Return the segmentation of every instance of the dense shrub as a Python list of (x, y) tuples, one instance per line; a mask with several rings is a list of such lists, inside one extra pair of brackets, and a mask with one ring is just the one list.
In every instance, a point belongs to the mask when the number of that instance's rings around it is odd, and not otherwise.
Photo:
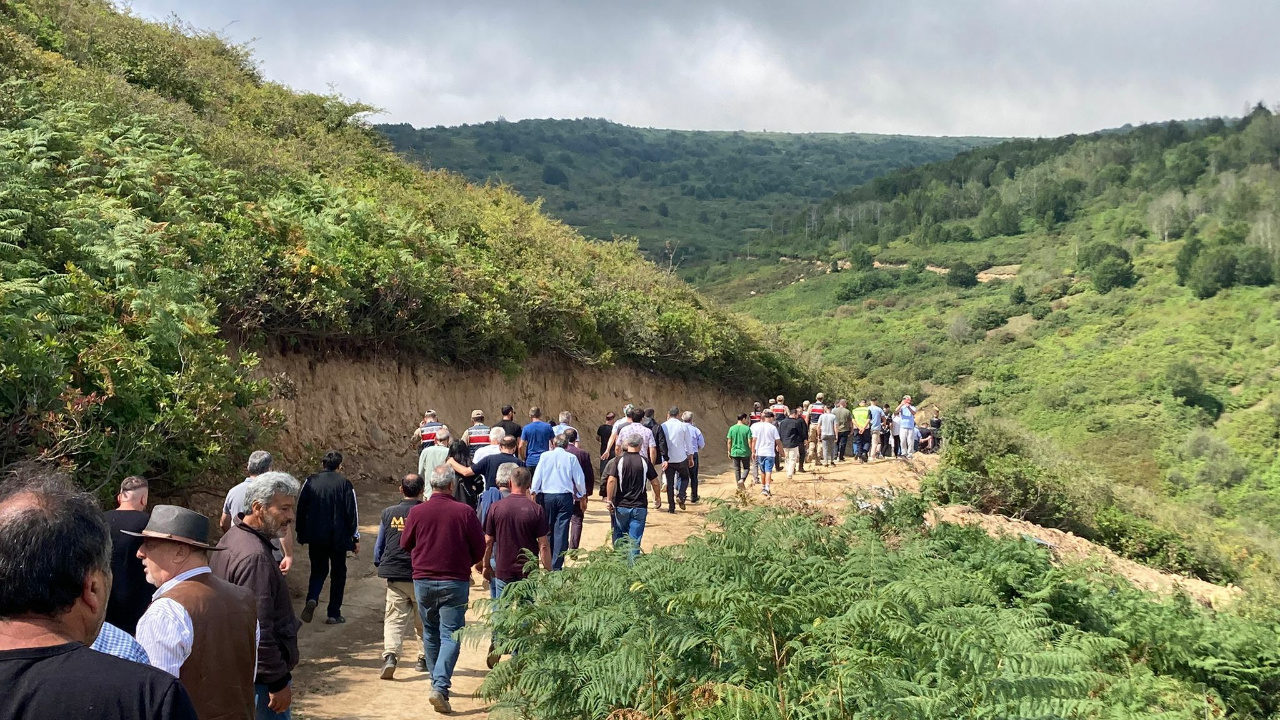
[(1134, 273), (1132, 264), (1115, 256), (1107, 256), (1093, 266), (1091, 274), (1091, 281), (1095, 289), (1100, 293), (1105, 294), (1116, 288), (1132, 286), (1136, 279)]
[(963, 261), (957, 263), (952, 266), (946, 276), (946, 283), (954, 287), (967, 288), (976, 286), (978, 282), (976, 270), (969, 264)]
[(1186, 284), (1199, 298), (1208, 298), (1216, 295), (1219, 291), (1235, 284), (1238, 260), (1236, 250), (1230, 247), (1221, 246), (1208, 249), (1200, 254), (1192, 264), (1187, 277)]

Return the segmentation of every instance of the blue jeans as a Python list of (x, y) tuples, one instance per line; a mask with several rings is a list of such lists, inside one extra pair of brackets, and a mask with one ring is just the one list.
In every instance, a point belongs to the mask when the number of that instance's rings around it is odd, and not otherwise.
[(432, 687), (448, 698), (451, 679), (459, 654), (460, 645), (454, 633), (464, 627), (470, 588), (470, 581), (418, 579), (413, 582), (423, 628), (424, 657), (432, 675)]
[(630, 551), (630, 556), (633, 560), (639, 552), (640, 546), (646, 523), (648, 506), (636, 508), (615, 508), (612, 520), (612, 541), (615, 546), (624, 537), (629, 537), (632, 543)]
[(551, 534), (552, 570), (561, 570), (564, 562), (564, 554), (569, 546), (569, 537), (573, 506), (575, 501), (572, 493), (540, 493), (538, 497), (539, 504), (543, 507)]
[(255, 684), (255, 701), (256, 711), (255, 720), (291, 720), (291, 708), (286, 710), (282, 713), (277, 713), (268, 707), (269, 697), (269, 692), (266, 684)]

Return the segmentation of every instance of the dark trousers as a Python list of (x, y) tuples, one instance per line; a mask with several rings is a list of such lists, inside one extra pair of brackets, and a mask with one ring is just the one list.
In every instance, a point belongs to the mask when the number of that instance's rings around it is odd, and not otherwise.
[(805, 472), (804, 465), (807, 453), (807, 439), (799, 445), (799, 464), (798, 471)]
[(749, 457), (732, 457), (734, 467), (735, 483), (744, 485), (750, 474), (751, 458)]
[[(846, 448), (849, 443), (851, 433), (848, 431), (838, 432), (837, 439), (837, 454), (838, 460), (843, 461), (845, 458)], [(856, 449), (853, 453), (856, 454)]]
[(318, 601), (326, 579), (331, 575), (331, 581), (327, 617), (340, 617), (347, 575), (346, 558), (346, 550), (329, 545), (312, 543), (307, 546), (310, 562), (310, 572), (307, 599)]
[(674, 512), (676, 505), (676, 496), (682, 501), (686, 498), (686, 494), (690, 481), (688, 459), (677, 463), (668, 461), (665, 476), (667, 484), (667, 495), (669, 510)]
[(569, 547), (570, 524), (573, 512), (574, 498), (572, 493), (541, 493), (538, 497), (538, 502), (543, 508), (551, 532), (552, 570), (559, 570), (563, 568), (564, 554)]
[(699, 502), (698, 485), (698, 478), (700, 465), (699, 454), (695, 453), (693, 456), (693, 460), (689, 469), (690, 485), (690, 500), (695, 503)]
[(571, 549), (579, 549), (580, 545), (584, 516), (584, 511), (579, 502), (574, 502), (572, 508), (568, 546)]

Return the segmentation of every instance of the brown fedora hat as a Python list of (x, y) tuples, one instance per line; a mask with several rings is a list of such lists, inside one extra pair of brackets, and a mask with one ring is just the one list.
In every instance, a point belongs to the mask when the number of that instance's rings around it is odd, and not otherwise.
[(170, 505), (156, 505), (145, 528), (140, 532), (120, 531), (131, 536), (177, 542), (207, 550), (215, 551), (221, 549), (209, 543), (209, 521), (206, 516), (183, 507)]

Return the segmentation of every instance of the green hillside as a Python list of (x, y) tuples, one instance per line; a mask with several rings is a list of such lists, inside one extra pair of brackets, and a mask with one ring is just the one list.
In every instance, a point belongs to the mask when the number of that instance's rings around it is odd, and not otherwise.
[(1007, 143), (967, 153), (951, 161), (893, 174), (834, 197), (823, 206), (818, 260), (724, 264), (699, 275), (711, 294), (769, 323), (778, 323), (783, 346), (819, 346), (819, 360), (849, 369), (863, 394), (927, 396), (957, 417), (967, 407), (979, 425), (976, 446), (934, 478), (939, 496), (1075, 530), (1146, 562), (1222, 582), (1253, 570), (1269, 572), (1280, 546), (1280, 324), (1276, 264), (1280, 241), (1280, 119), (1260, 107), (1241, 121), (1153, 125), (1126, 133)]
[(516, 368), (532, 354), (553, 353), (593, 366), (620, 363), (743, 389), (811, 386), (814, 378), (682, 283), (641, 259), (634, 245), (590, 242), (506, 188), (471, 186), (457, 174), (421, 171), (397, 158), (360, 118), (367, 108), (331, 97), (296, 93), (262, 78), (246, 51), (205, 33), (140, 21), (99, 0), (0, 3), (0, 420), (0, 466), (33, 455), (68, 464), (85, 483), (100, 490), (135, 472), (176, 486), (238, 465), (245, 451), (280, 420), (264, 406), (269, 386), (250, 380), (253, 354), (227, 351), (275, 346), (285, 349), (407, 354), (420, 360)]
[(417, 129), (405, 124), (376, 126), (398, 151), (430, 168), (448, 168), (478, 182), (506, 182), (530, 199), (545, 198), (543, 209), (592, 237), (634, 236), (650, 258), (686, 265), (766, 252), (755, 236), (772, 228), (805, 230), (804, 218), (797, 225), (792, 216), (844, 189), (897, 169), (949, 158), (959, 152), (998, 141), (990, 138), (921, 137), (865, 134), (796, 134), (757, 132), (693, 132), (629, 127), (600, 119), (534, 120)]

